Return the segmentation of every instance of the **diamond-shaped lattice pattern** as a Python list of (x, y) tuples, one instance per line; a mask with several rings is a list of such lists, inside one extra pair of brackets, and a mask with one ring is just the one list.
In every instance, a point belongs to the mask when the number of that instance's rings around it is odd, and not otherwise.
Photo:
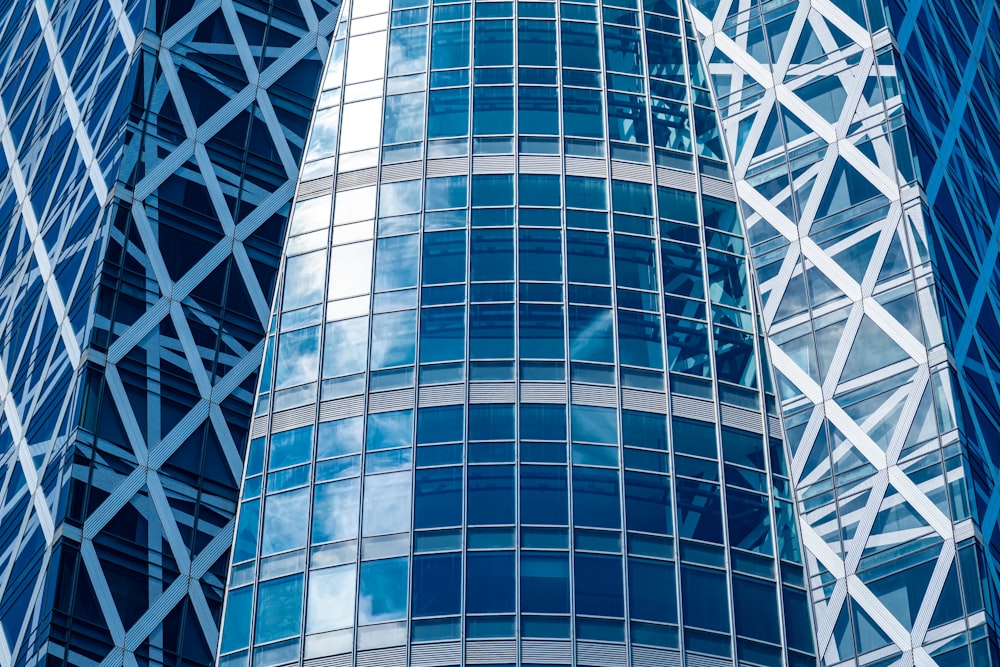
[[(825, 664), (992, 664), (983, 636), (984, 605), (980, 591), (982, 545), (974, 537), (978, 520), (987, 541), (993, 533), (1000, 497), (991, 496), (996, 466), (984, 443), (997, 441), (996, 379), (990, 370), (997, 309), (986, 286), (996, 279), (996, 154), (971, 163), (983, 144), (997, 147), (996, 42), (996, 2), (982, 2), (978, 18), (947, 2), (914, 3), (909, 11), (892, 3), (888, 26), (882, 2), (812, 0), (793, 3), (710, 2), (694, 0), (694, 16), (724, 119), (724, 128), (747, 221), (771, 356), (781, 387), (783, 416), (790, 444), (820, 652)], [(920, 198), (922, 190), (932, 205), (944, 189), (953, 193), (931, 214)], [(962, 20), (965, 33), (947, 35), (946, 25)], [(947, 359), (950, 348), (960, 368), (958, 383)], [(977, 485), (971, 501), (970, 462)], [(893, 50), (893, 34), (904, 55)]]
[(336, 18), (335, 0), (290, 0), (278, 2), (121, 0), (19, 0), (0, 4), (0, 549), (0, 666), (21, 665), (47, 659), (78, 664), (208, 664), (213, 658), (245, 438), (282, 237), (314, 95)]

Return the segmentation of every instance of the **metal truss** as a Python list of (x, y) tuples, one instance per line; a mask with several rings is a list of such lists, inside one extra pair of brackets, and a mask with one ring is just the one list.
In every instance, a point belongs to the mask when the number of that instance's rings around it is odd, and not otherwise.
[[(723, 115), (725, 134), (748, 227), (770, 357), (779, 380), (784, 421), (793, 456), (793, 469), (820, 653), (825, 664), (933, 665), (947, 653), (948, 664), (985, 664), (984, 642), (970, 650), (965, 644), (984, 634), (985, 613), (974, 589), (979, 589), (977, 519), (971, 504), (967, 450), (961, 438), (956, 384), (947, 360), (977, 338), (959, 323), (958, 346), (941, 324), (940, 283), (957, 282), (956, 276), (942, 273), (932, 237), (942, 234), (929, 218), (922, 194), (932, 195), (936, 176), (914, 169), (910, 138), (915, 119), (904, 111), (900, 60), (880, 2), (764, 2), (689, 2)], [(996, 246), (977, 257), (982, 282), (995, 280)], [(982, 517), (983, 533), (992, 534), (1000, 501), (992, 496)], [(952, 70), (970, 67), (943, 58), (937, 79), (942, 88)], [(970, 33), (971, 58), (973, 70), (985, 38)], [(982, 9), (987, 24), (997, 16), (994, 2)], [(996, 393), (987, 411), (996, 424)], [(898, 39), (914, 28), (910, 16)], [(986, 165), (996, 182), (997, 162)], [(934, 3), (913, 3), (916, 12)]]
[(29, 665), (46, 659), (82, 665), (209, 664), (213, 658), (244, 447), (284, 226), (298, 171), (306, 127), (336, 18), (335, 1), (272, 2), (131, 0), (73, 1), (17, 0), (0, 8), (0, 436), (0, 665)]

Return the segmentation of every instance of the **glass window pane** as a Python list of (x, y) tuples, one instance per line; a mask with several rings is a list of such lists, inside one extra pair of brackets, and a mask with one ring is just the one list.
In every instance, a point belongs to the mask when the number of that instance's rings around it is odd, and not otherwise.
[(414, 617), (459, 614), (461, 610), (461, 590), (462, 578), (461, 553), (449, 553), (414, 557), (413, 570), (413, 608), (412, 613)]
[(375, 287), (377, 291), (388, 290), (415, 286), (417, 283), (419, 238), (416, 234), (379, 239), (377, 246)]
[(265, 555), (305, 547), (308, 525), (302, 518), (308, 516), (309, 506), (309, 490), (304, 488), (294, 491), (268, 496), (265, 503), (263, 534), (261, 544), (261, 554)]
[(469, 525), (514, 524), (515, 499), (514, 497), (515, 481), (513, 466), (469, 466), (468, 471), (468, 514), (467, 521)]
[(358, 295), (367, 294), (371, 287), (372, 259), (372, 241), (339, 246), (334, 246), (331, 250), (331, 271), (328, 298), (332, 300)]
[(515, 563), (514, 552), (469, 552), (467, 556), (466, 600), (466, 612), (473, 613), (513, 612), (515, 608)]
[(369, 476), (365, 478), (363, 515), (363, 532), (364, 536), (394, 533), (407, 530), (410, 525), (411, 487), (411, 472), (405, 471)]
[(569, 571), (569, 558), (567, 553), (521, 552), (521, 612), (555, 613), (568, 614), (570, 610)]
[(428, 308), (421, 309), (420, 336), (420, 350), (419, 359), (421, 363), (455, 360), (464, 358), (465, 336), (465, 306), (449, 306), (448, 307)]
[(462, 524), (462, 469), (457, 467), (418, 470), (416, 474), (416, 490), (414, 514), (415, 528), (447, 527)]
[(258, 601), (256, 611), (256, 622), (255, 643), (259, 644), (299, 634), (301, 624), (303, 588), (303, 577), (302, 574), (264, 582), (259, 585)]
[(220, 647), (220, 652), (225, 653), (245, 648), (249, 645), (252, 604), (254, 588), (249, 586), (240, 589), (230, 590), (226, 602), (226, 609)]
[(323, 357), (323, 378), (334, 377), (364, 371), (368, 354), (368, 317), (361, 317), (327, 324)]
[(268, 464), (268, 470), (273, 470), (306, 462), (310, 459), (312, 451), (312, 426), (308, 426), (271, 435), (271, 443)]
[(566, 468), (561, 466), (539, 466), (522, 464), (520, 470), (521, 524), (560, 525), (568, 525), (568, 496)]
[(624, 594), (622, 582), (622, 565), (620, 556), (611, 556), (577, 553), (574, 558), (574, 571), (576, 613), (581, 614), (623, 617), (624, 613)]
[(327, 484), (316, 485), (314, 492), (314, 500), (312, 530), (312, 542), (317, 543), (357, 538), (360, 502), (360, 479), (354, 478)]
[(630, 616), (634, 618), (669, 623), (677, 623), (677, 591), (675, 567), (673, 563), (637, 558), (628, 558), (629, 595)]
[(356, 580), (356, 566), (352, 564), (311, 572), (309, 578), (306, 633), (315, 633), (350, 627), (354, 623)]
[(366, 450), (370, 451), (411, 445), (413, 438), (413, 417), (412, 410), (401, 410), (368, 414), (366, 441)]
[(619, 502), (619, 476), (616, 470), (589, 468), (573, 466), (573, 517), (574, 525), (602, 528), (620, 528), (621, 520)]
[(408, 590), (407, 579), (408, 558), (403, 557), (383, 560), (365, 562), (361, 564), (358, 615), (358, 623), (362, 625), (387, 621), (398, 620), (406, 617), (407, 597)]
[(279, 340), (275, 379), (275, 389), (316, 381), (318, 375), (319, 335), (319, 327), (311, 327), (280, 335)]
[(325, 281), (326, 263), (326, 251), (319, 251), (301, 255), (290, 257), (286, 261), (282, 307), (286, 311), (320, 302), (323, 298), (323, 286)]
[(380, 314), (373, 316), (371, 348), (371, 366), (375, 369), (414, 363), (414, 348), (416, 336), (416, 312), (411, 310), (392, 313)]

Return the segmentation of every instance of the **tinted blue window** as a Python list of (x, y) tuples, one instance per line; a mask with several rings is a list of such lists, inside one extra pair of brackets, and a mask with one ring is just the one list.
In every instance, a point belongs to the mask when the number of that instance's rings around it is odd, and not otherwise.
[(552, 21), (541, 21), (519, 20), (518, 25), (518, 64), (522, 66), (556, 66), (556, 24)]
[(412, 310), (381, 314), (373, 316), (372, 338), (371, 345), (371, 363), (373, 369), (382, 368), (414, 363), (414, 348), (416, 337), (416, 313)]
[(622, 434), (623, 444), (633, 446), (665, 450), (668, 448), (666, 416), (652, 413), (622, 410)]
[(562, 466), (542, 466), (521, 464), (520, 469), (520, 519), (522, 524), (559, 525), (567, 525), (568, 521), (567, 505), (568, 501), (567, 476), (566, 468)]
[(418, 470), (416, 474), (416, 487), (414, 515), (415, 528), (427, 528), (460, 525), (462, 521), (462, 469), (458, 467), (448, 467), (423, 470)]
[(484, 229), (472, 231), (470, 243), (471, 255), (470, 259), (471, 271), (471, 281), (513, 280), (514, 271), (513, 252), (513, 230), (507, 229)]
[[(317, 543), (357, 538), (360, 508), (360, 479), (354, 478), (333, 483), (315, 485), (313, 502), (312, 542)], [(304, 521), (304, 516), (293, 520), (299, 522)]]
[(596, 233), (571, 230), (567, 232), (567, 267), (569, 280), (573, 282), (604, 284), (610, 284), (610, 252), (608, 235), (604, 233)]
[(728, 596), (725, 573), (719, 571), (689, 566), (682, 566), (681, 571), (683, 618), (686, 626), (702, 628), (724, 632), (729, 632)]
[(573, 520), (575, 525), (605, 528), (620, 528), (621, 521), (619, 505), (618, 474), (616, 470), (577, 467), (573, 466)]
[(329, 323), (326, 328), (323, 357), (323, 377), (332, 377), (364, 371), (367, 360), (368, 330), (368, 317), (363, 317)]
[(469, 440), (498, 440), (514, 438), (514, 406), (502, 404), (469, 405)]
[(412, 613), (414, 617), (459, 614), (461, 609), (461, 592), (462, 574), (460, 553), (449, 553), (414, 557), (413, 566), (413, 606)]
[(261, 554), (266, 555), (305, 547), (308, 525), (302, 518), (308, 515), (309, 501), (308, 488), (268, 496), (265, 501), (263, 528), (261, 540)]
[(519, 309), (519, 335), (522, 358), (563, 358), (565, 353), (563, 326), (563, 306), (535, 304), (520, 304)]
[(412, 93), (405, 95), (387, 96), (385, 102), (385, 117), (383, 129), (383, 140), (385, 144), (414, 141), (422, 139), (424, 131), (424, 93)]
[(616, 180), (612, 180), (612, 199), (614, 210), (621, 212), (653, 216), (651, 187), (645, 184)]
[(678, 532), (681, 537), (691, 538), (721, 544), (723, 540), (721, 496), (718, 485), (679, 478), (675, 481), (677, 488), (676, 494), (678, 513)]
[(408, 559), (404, 557), (391, 559), (362, 562), (360, 574), (360, 603), (358, 607), (358, 623), (365, 624), (406, 618), (407, 594), (409, 587), (407, 583), (407, 563)]
[(446, 209), (467, 206), (467, 176), (450, 176), (449, 177), (431, 178), (426, 180), (425, 206), (426, 210)]
[(420, 211), (421, 203), (421, 184), (419, 180), (382, 184), (379, 190), (379, 202), (378, 209), (380, 217), (387, 217)]
[(477, 20), (475, 28), (475, 66), (508, 65), (513, 65), (513, 21), (507, 20), (499, 20), (483, 21)]
[(612, 362), (614, 358), (613, 323), (612, 315), (613, 311), (609, 309), (578, 306), (570, 306), (570, 355), (573, 360), (585, 361)]
[(566, 436), (566, 406), (558, 404), (536, 404), (522, 403), (520, 407), (520, 430), (522, 439), (557, 440), (564, 440)]
[(714, 424), (710, 423), (674, 417), (672, 422), (673, 434), (673, 443), (675, 451), (682, 453), (688, 453), (706, 457), (717, 457), (716, 437)]
[(275, 376), (275, 389), (315, 381), (318, 373), (319, 337), (319, 327), (312, 327), (283, 334), (279, 337), (278, 353)]
[(618, 440), (617, 431), (617, 411), (613, 408), (606, 408), (590, 406), (573, 405), (571, 409), (572, 437), (574, 441), (580, 441), (613, 444), (617, 444)]
[(220, 652), (224, 653), (248, 647), (250, 635), (251, 615), (254, 587), (245, 587), (240, 589), (231, 590), (227, 598), (226, 609)]
[(470, 306), (470, 348), (469, 355), (471, 359), (510, 358), (514, 357), (514, 304), (478, 304)]
[(620, 363), (627, 365), (663, 369), (663, 346), (660, 316), (632, 311), (618, 311)]
[(413, 439), (413, 419), (412, 410), (403, 410), (390, 412), (374, 413), (368, 415), (366, 442), (366, 450), (386, 449), (401, 446), (409, 446)]
[(675, 568), (673, 563), (637, 558), (628, 558), (629, 602), (630, 617), (668, 623), (677, 623), (677, 610), (676, 606), (677, 592)]
[(382, 291), (417, 285), (418, 256), (419, 239), (417, 235), (408, 235), (379, 239), (376, 250), (375, 281), (375, 290)]
[(323, 422), (318, 426), (317, 449), (317, 458), (321, 459), (334, 456), (356, 453), (361, 451), (364, 424), (363, 418), (359, 416), (330, 422)]
[(417, 443), (451, 442), (464, 440), (464, 406), (458, 405), (441, 407), (427, 408), (421, 408), (418, 412)]
[(514, 201), (513, 192), (513, 175), (473, 175), (472, 206), (497, 206), (512, 205)]
[(594, 47), (600, 43), (597, 32), (597, 24), (561, 21), (561, 39), (563, 67), (598, 69), (600, 65), (600, 51)]
[(671, 500), (669, 476), (635, 472), (625, 472), (626, 527), (631, 530), (669, 535), (672, 531)]
[(423, 258), (423, 285), (465, 281), (466, 257), (466, 245), (465, 232), (437, 232), (424, 235)]
[(514, 496), (515, 482), (513, 466), (469, 466), (468, 471), (468, 514), (467, 521), (469, 525), (508, 524), (514, 523), (515, 500)]
[(458, 67), (465, 67), (469, 66), (470, 28), (468, 22), (450, 22), (433, 24), (431, 59), (431, 68), (436, 69), (444, 69)]
[(605, 179), (576, 176), (566, 176), (565, 180), (566, 198), (567, 207), (598, 209), (607, 209), (606, 183)]
[[(602, 116), (603, 103), (600, 91), (585, 89), (576, 89), (566, 88), (563, 94), (563, 115), (564, 131), (566, 135), (599, 138), (604, 136)], [(593, 52), (592, 45), (588, 47)]]
[(476, 87), (474, 97), (473, 130), (475, 134), (509, 134), (513, 132), (513, 107), (514, 89), (510, 86), (494, 86), (490, 87)]
[(424, 25), (406, 28), (399, 28), (392, 30), (389, 48), (389, 65), (388, 72), (390, 76), (420, 72), (424, 71), (426, 67), (427, 47), (427, 29)]
[(469, 88), (454, 88), (443, 90), (431, 90), (429, 97), (428, 130), (428, 138), (459, 136), (464, 136), (468, 134), (469, 111)]
[(740, 576), (732, 576), (733, 592), (733, 608), (735, 620), (735, 629), (737, 634), (759, 640), (778, 643), (780, 638), (776, 591), (775, 584)]
[(559, 176), (530, 174), (520, 174), (518, 180), (519, 188), (518, 192), (519, 204), (523, 206), (559, 206), (561, 202), (561, 185)]
[(561, 259), (562, 249), (561, 233), (557, 230), (529, 229), (520, 229), (519, 234), (519, 245), (518, 249), (520, 273), (519, 278), (523, 280), (561, 281), (562, 277), (562, 263)]
[(451, 306), (438, 308), (421, 308), (420, 341), (420, 353), (419, 357), (421, 363), (460, 359), (464, 357), (465, 330), (465, 306)]
[(510, 612), (515, 611), (515, 561), (514, 552), (469, 552), (467, 556), (466, 601), (466, 612), (471, 613)]
[(569, 571), (569, 559), (567, 553), (521, 552), (521, 612), (538, 613), (570, 613)]
[(300, 632), (302, 611), (303, 585), (302, 574), (260, 583), (256, 612), (256, 624), (255, 643), (259, 644), (295, 635)]
[(611, 556), (577, 553), (574, 559), (574, 576), (576, 612), (582, 614), (624, 617), (624, 587), (622, 583), (622, 564), (620, 556)]
[(268, 469), (272, 470), (301, 463), (308, 461), (312, 453), (312, 426), (300, 428), (271, 435), (271, 444), (268, 462)]
[(559, 133), (559, 113), (557, 89), (553, 87), (521, 86), (518, 91), (518, 131), (522, 134), (541, 134), (554, 135)]

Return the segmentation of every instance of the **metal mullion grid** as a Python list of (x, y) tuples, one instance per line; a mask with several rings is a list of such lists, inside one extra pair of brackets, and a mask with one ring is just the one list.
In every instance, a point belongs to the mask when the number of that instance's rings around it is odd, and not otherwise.
[[(677, 643), (679, 655), (683, 656), (683, 632), (680, 577), (679, 520), (674, 458), (675, 452), (671, 413), (670, 373), (666, 301), (666, 284), (663, 268), (659, 206), (658, 179), (654, 125), (655, 121), (652, 112), (652, 92), (650, 80), (650, 64), (645, 17), (647, 13), (643, 5), (640, 9), (640, 29), (645, 57), (645, 65), (643, 78), (646, 89), (646, 104), (650, 127), (650, 153), (652, 180), (653, 228), (653, 242), (656, 265), (655, 272), (659, 283), (657, 287), (657, 302), (660, 308), (660, 327), (662, 343), (665, 410), (665, 420), (668, 449), (666, 453), (669, 464), (667, 475), (670, 491), (671, 534), (666, 537), (672, 541), (672, 569), (676, 594), (673, 602), (675, 608)], [(685, 86), (688, 96), (690, 118), (690, 94), (689, 77), (685, 75)], [(678, 16), (681, 34), (679, 38), (683, 42), (683, 18)], [(624, 457), (624, 442), (621, 450)], [(628, 554), (626, 546), (626, 567)], [(684, 13), (679, 9), (678, 14)]]
[(569, 607), (569, 638), (571, 659), (575, 665), (576, 657), (575, 552), (573, 488), (571, 408), (571, 374), (569, 320), (570, 304), (568, 270), (568, 227), (566, 219), (567, 202), (565, 197), (566, 151), (566, 133), (564, 119), (564, 89), (561, 32), (562, 21), (560, 1), (554, 0), (555, 20), (556, 64), (558, 136), (560, 161), (561, 215), (562, 252), (563, 322), (564, 350), (563, 358), (566, 395), (564, 425), (566, 434), (565, 443), (566, 458), (563, 465), (566, 473), (567, 527), (567, 547)]
[[(521, 634), (520, 630), (521, 608), (521, 579), (520, 501), (521, 479), (520, 466), (520, 376), (517, 360), (518, 347), (515, 347), (514, 380), (514, 443), (515, 449), (514, 472), (514, 568), (515, 604), (514, 617), (515, 665), (521, 662)], [(520, 157), (519, 142), (519, 86), (518, 11), (517, 2), (512, 2), (512, 70), (513, 74), (512, 107), (513, 124), (512, 147), (514, 158), (514, 193), (515, 221), (513, 235), (515, 272), (514, 276), (515, 304), (519, 304), (519, 267), (520, 263), (518, 241), (520, 226), (519, 185), (519, 161)], [(517, 346), (518, 333), (515, 326), (515, 346)], [(517, 305), (515, 305), (515, 322), (517, 322)]]
[[(610, 109), (606, 79), (608, 72), (605, 54), (605, 46), (603, 12), (603, 2), (597, 2), (597, 17), (599, 70), (605, 152), (607, 212), (608, 218), (607, 232), (608, 236), (612, 332), (614, 355), (613, 369), (615, 374), (614, 385), (616, 396), (616, 418), (619, 456), (618, 473), (621, 551), (619, 555), (623, 603), (624, 645), (626, 653), (626, 667), (630, 662), (630, 634), (628, 624), (629, 602), (627, 592), (627, 542), (625, 538), (624, 501), (624, 459), (621, 441), (621, 412), (620, 408), (619, 349), (617, 317), (618, 310), (616, 289), (614, 208), (612, 166), (612, 149), (609, 130), (609, 117)], [(567, 417), (569, 421), (567, 452), (569, 464), (568, 479), (572, 479), (573, 473), (571, 408), (572, 404), (571, 345), (568, 329), (570, 314), (567, 288), (566, 309), (567, 344), (566, 357), (570, 372), (567, 378)], [(570, 526), (571, 545), (570, 555), (571, 565), (575, 563), (575, 521)], [(573, 592), (573, 633), (575, 638), (576, 622), (574, 581)], [(573, 644), (573, 658), (576, 665), (579, 637)]]
[[(703, 277), (706, 297), (706, 323), (709, 340), (709, 364), (711, 369), (714, 394), (714, 411), (716, 418), (715, 428), (717, 449), (717, 464), (719, 472), (719, 487), (723, 541), (723, 558), (726, 588), (728, 597), (731, 655), (734, 665), (738, 658), (735, 621), (733, 606), (732, 566), (728, 550), (729, 542), (722, 438), (719, 381), (715, 357), (716, 342), (714, 332), (708, 256), (702, 200), (702, 187), (698, 146), (698, 129), (694, 119), (694, 96), (691, 65), (688, 55), (688, 36), (693, 27), (683, 6), (679, 2), (680, 25), (686, 81), (689, 99), (688, 110), (692, 132), (693, 167), (696, 184), (695, 191), (701, 241)], [(684, 626), (679, 627), (681, 647), (683, 646)], [(682, 581), (679, 575), (678, 586), (683, 601)], [(678, 573), (680, 574), (680, 558), (678, 558)], [(680, 554), (680, 543), (678, 538), (678, 557)], [(733, 175), (730, 168), (730, 182)]]
[[(389, 62), (388, 50), (391, 25), (391, 1), (386, 11), (389, 15), (385, 29), (386, 37), (386, 54), (382, 82), (382, 91), (381, 95), (383, 120), (380, 124), (380, 135), (376, 158), (376, 197), (373, 219), (372, 265), (369, 289), (368, 335), (368, 362), (365, 369), (362, 420), (361, 458), (362, 464), (359, 482), (360, 489), (355, 564), (354, 610), (353, 639), (351, 650), (352, 664), (356, 664), (358, 654), (360, 581), (363, 559), (362, 555), (364, 506), (367, 466), (366, 440), (367, 436), (367, 420), (370, 396), (371, 354), (371, 341), (374, 328), (375, 266), (375, 252), (378, 235), (377, 223), (380, 189), (380, 177), (382, 165), (381, 148), (385, 127), (384, 114)], [(345, 47), (344, 75), (346, 78), (347, 66), (350, 55), (349, 42), (352, 31), (348, 30)], [(337, 162), (339, 166), (340, 144), (338, 139)], [(353, 24), (353, 1), (351, 7), (352, 16), (348, 28)], [(336, 191), (337, 173), (335, 172), (334, 185), (335, 199)], [(346, 85), (342, 85), (342, 99), (346, 92)], [(341, 124), (344, 115), (341, 111)], [(331, 223), (331, 234), (334, 227)]]
[[(323, 379), (322, 366), (327, 328), (326, 314), (329, 304), (328, 292), (333, 269), (331, 261), (332, 255), (334, 226), (333, 221), (333, 208), (335, 208), (337, 167), (340, 153), (339, 129), (342, 124), (345, 92), (344, 80), (348, 52), (349, 34), (344, 37), (344, 54), (341, 69), (337, 149), (334, 154), (334, 163), (331, 204), (331, 209), (328, 214), (328, 236), (324, 288), (321, 302), (323, 315), (319, 332), (319, 366), (317, 377), (314, 424), (312, 436), (312, 449), (307, 518), (309, 529), (304, 557), (302, 618), (300, 620), (300, 629), (299, 662), (305, 664), (306, 625), (309, 597), (309, 581), (311, 577), (312, 527), (315, 510), (315, 496), (318, 440), (319, 414), (322, 398), (322, 389)], [(326, 70), (337, 40), (331, 39), (329, 53), (317, 96), (312, 123), (309, 133), (311, 137), (326, 77)], [(344, 12), (350, 11), (352, 4), (350, 1), (344, 3)], [(359, 480), (359, 489), (363, 481), (363, 474)], [(357, 542), (357, 549), (360, 549), (360, 536)], [(355, 587), (355, 598), (357, 598), (357, 581)], [(359, 573), (356, 566), (356, 579)]]
[[(471, 407), (470, 399), (471, 387), (471, 363), (468, 350), (469, 329), (471, 325), (471, 238), (473, 211), (472, 207), (474, 151), (473, 124), (475, 97), (475, 56), (476, 0), (469, 0), (470, 13), (467, 22), (469, 27), (468, 78), (468, 106), (466, 136), (467, 173), (466, 268), (466, 286), (467, 320), (470, 324), (466, 329), (465, 337), (467, 345), (465, 354), (466, 364), (464, 386), (463, 427), (462, 431), (461, 492), (460, 560), (459, 641), (459, 658), (461, 666), (466, 664), (467, 636), (466, 628), (467, 620), (466, 604), (468, 573), (468, 531), (467, 518), (468, 514), (469, 430)], [(433, 22), (433, 12), (429, 12), (429, 21)], [(515, 244), (514, 258), (515, 268), (517, 256)], [(430, 86), (430, 77), (428, 77), (428, 89)]]
[[(758, 384), (758, 395), (761, 402), (757, 411), (762, 417), (765, 467), (768, 485), (768, 509), (771, 520), (770, 532), (773, 546), (772, 562), (775, 568), (775, 590), (781, 641), (782, 664), (787, 664), (789, 647), (787, 641), (787, 632), (785, 620), (784, 598), (782, 594), (784, 581), (782, 574), (775, 508), (776, 506), (771, 479), (772, 471), (770, 457), (770, 427), (768, 418), (766, 393), (763, 380), (763, 376), (765, 364), (773, 382), (774, 375), (769, 362), (769, 357), (758, 327), (762, 325), (759, 314), (762, 310), (760, 295), (752, 260), (752, 251), (747, 235), (747, 225), (735, 186), (734, 163), (725, 136), (723, 121), (711, 78), (706, 70), (707, 86), (713, 103), (713, 111), (719, 124), (722, 150), (730, 171), (730, 179), (733, 184), (736, 197), (735, 205), (745, 246), (744, 260), (747, 268), (747, 286), (751, 293), (749, 304), (750, 313), (753, 321), (752, 334), (756, 356)], [(781, 420), (783, 454), (787, 465), (792, 466), (788, 440), (784, 437), (784, 427), (781, 410), (776, 398), (776, 408)], [(791, 485), (792, 505), (796, 513), (796, 520), (803, 515), (799, 511), (794, 485)], [(720, 463), (723, 473), (722, 479), (724, 484), (724, 460), (721, 454), (722, 442), (720, 438)], [(810, 624), (815, 628), (811, 606), (809, 606)], [(788, 142), (784, 138), (784, 127), (779, 127), (786, 147)], [(770, 43), (765, 39), (765, 44), (770, 54)], [(695, 29), (694, 39), (699, 40), (699, 35)], [(731, 613), (735, 624), (735, 608)], [(735, 642), (736, 630), (734, 623), (733, 636)], [(725, 525), (727, 533), (726, 539), (728, 543), (728, 525)], [(786, 150), (785, 160), (788, 165), (788, 155)], [(796, 206), (793, 198), (792, 205)], [(791, 172), (789, 165), (789, 179)]]
[[(422, 261), (423, 215), (426, 204), (425, 198), (428, 151), (429, 107), (433, 13), (432, 0), (425, 0), (427, 4), (426, 43), (426, 58), (424, 74), (423, 136), (422, 140), (420, 180), (421, 186), (421, 205), (419, 214), (421, 218), (418, 244), (416, 300), (416, 334), (414, 352), (414, 366), (413, 383), (414, 395), (412, 421), (412, 450), (410, 468), (411, 475), (410, 486), (410, 534), (407, 567), (407, 598), (406, 611), (407, 633), (405, 640), (405, 664), (410, 665), (412, 645), (413, 572), (415, 548), (415, 520), (417, 453), (417, 422), (419, 410), (419, 337), (421, 297)], [(388, 30), (387, 49), (391, 40), (392, 22), (392, 3), (390, 2), (390, 18)], [(389, 63), (387, 55), (385, 82), (387, 86), (389, 76), (388, 71)], [(378, 233), (378, 216), (376, 215), (375, 236), (377, 245)], [(373, 280), (377, 268), (373, 258)], [(380, 174), (382, 166), (381, 143), (380, 145)], [(372, 287), (372, 300), (375, 298), (374, 281)], [(355, 598), (359, 599), (360, 589)], [(366, 397), (370, 394), (366, 390)]]

